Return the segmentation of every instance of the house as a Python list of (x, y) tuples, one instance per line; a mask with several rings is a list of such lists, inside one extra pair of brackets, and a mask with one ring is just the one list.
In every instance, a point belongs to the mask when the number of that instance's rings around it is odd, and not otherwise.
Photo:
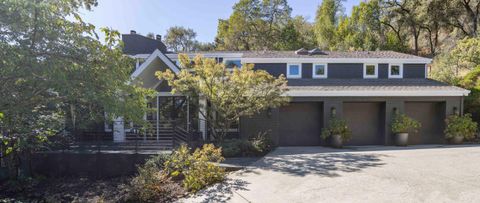
[[(410, 138), (410, 144), (437, 144), (444, 143), (443, 129), (445, 117), (456, 112), (463, 113), (463, 98), (469, 94), (468, 90), (448, 85), (428, 78), (428, 65), (432, 59), (391, 51), (351, 51), (345, 52), (301, 49), (296, 51), (220, 51), (188, 53), (192, 57), (198, 54), (215, 59), (219, 62), (239, 66), (243, 63), (253, 63), (255, 69), (264, 69), (274, 76), (285, 75), (288, 81), (288, 89), (287, 96), (292, 97), (289, 105), (275, 109), (270, 109), (258, 115), (242, 118), (235, 129), (231, 129), (232, 133), (242, 137), (248, 137), (260, 131), (268, 131), (276, 143), (281, 146), (291, 146), (324, 145), (325, 141), (320, 139), (321, 128), (327, 124), (332, 112), (345, 119), (352, 132), (352, 139), (345, 145), (393, 145), (390, 125), (394, 111), (402, 112), (421, 122), (422, 126), (418, 133)], [(150, 104), (158, 110), (144, 117), (152, 122), (152, 131), (143, 133), (140, 139), (173, 142), (184, 139), (190, 131), (196, 131), (201, 139), (208, 139), (206, 123), (198, 113), (198, 109), (192, 109), (182, 95), (172, 95), (167, 83), (160, 81), (153, 75), (156, 71), (170, 69), (174, 72), (179, 72), (177, 53), (168, 52), (158, 36), (155, 40), (133, 33), (123, 35), (125, 53), (137, 60), (136, 68), (132, 75), (134, 80), (145, 87), (154, 89), (158, 92), (156, 99)], [(122, 122), (120, 118), (113, 127), (115, 141), (129, 140), (134, 125)]]

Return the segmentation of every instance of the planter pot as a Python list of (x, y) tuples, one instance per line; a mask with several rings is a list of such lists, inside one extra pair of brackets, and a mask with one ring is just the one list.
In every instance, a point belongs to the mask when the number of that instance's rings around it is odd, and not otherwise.
[(343, 140), (341, 136), (342, 135), (332, 135), (331, 138), (331, 143), (332, 147), (337, 148), (342, 148), (343, 146)]
[(408, 133), (396, 133), (395, 136), (395, 144), (398, 146), (407, 146), (408, 144)]
[(449, 138), (449, 142), (450, 144), (454, 144), (458, 145), (459, 144), (463, 144), (463, 141), (464, 137), (462, 136), (455, 136), (451, 138)]

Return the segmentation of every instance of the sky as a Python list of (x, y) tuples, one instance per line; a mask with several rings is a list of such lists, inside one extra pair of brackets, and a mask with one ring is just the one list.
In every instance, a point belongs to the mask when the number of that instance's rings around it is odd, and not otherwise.
[[(136, 29), (137, 33), (145, 35), (151, 32), (155, 34), (165, 35), (167, 28), (174, 26), (182, 26), (193, 29), (197, 34), (197, 40), (201, 42), (213, 42), (217, 29), (218, 19), (226, 19), (232, 14), (232, 6), (239, 0), (98, 0), (98, 6), (93, 9), (93, 11), (82, 10), (81, 15), (84, 21), (88, 22), (94, 25), (98, 28), (103, 27), (109, 27), (119, 31), (122, 35)], [(292, 16), (301, 15), (306, 17), (309, 21), (313, 22), (317, 8), (322, 0), (289, 0), (288, 2), (292, 9)], [(350, 14), (352, 7), (359, 4), (360, 0), (345, 0), (344, 5), (346, 14)]]

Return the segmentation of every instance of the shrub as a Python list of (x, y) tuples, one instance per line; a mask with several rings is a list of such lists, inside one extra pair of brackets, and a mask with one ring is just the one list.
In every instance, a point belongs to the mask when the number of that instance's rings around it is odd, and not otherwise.
[(191, 154), (187, 146), (183, 145), (173, 152), (169, 159), (165, 162), (164, 167), (165, 172), (171, 176), (182, 179), (184, 188), (190, 191), (195, 192), (209, 185), (222, 181), (225, 176), (225, 170), (217, 165), (224, 160), (221, 154), (221, 148), (215, 148), (213, 144), (206, 144), (200, 149), (198, 148)]
[(259, 132), (251, 141), (252, 145), (257, 153), (261, 154), (265, 154), (271, 151), (274, 147), (274, 143), (270, 136), (268, 132)]
[(321, 135), (322, 139), (326, 139), (333, 135), (340, 135), (342, 138), (342, 140), (346, 141), (350, 139), (351, 135), (351, 131), (349, 129), (347, 125), (346, 120), (335, 117), (332, 117), (330, 121), (329, 120), (329, 125), (325, 128), (323, 128)]
[(243, 139), (227, 139), (229, 140), (224, 140), (220, 145), (222, 149), (222, 154), (226, 157), (232, 157), (247, 156), (251, 156), (256, 154), (255, 149), (251, 142), (247, 140)]
[(418, 130), (421, 126), (420, 122), (417, 121), (411, 118), (404, 114), (396, 114), (393, 119), (391, 127), (393, 133), (404, 133), (417, 132)]
[(452, 138), (456, 136), (462, 136), (466, 139), (470, 139), (475, 137), (475, 134), (477, 130), (477, 123), (473, 121), (471, 115), (469, 114), (465, 114), (464, 116), (456, 115), (457, 114), (449, 116), (445, 121), (447, 126), (445, 130), (444, 131), (446, 138)]
[(160, 169), (158, 164), (160, 160), (166, 156), (155, 156), (154, 158), (150, 159), (142, 166), (138, 168), (138, 174), (134, 177), (130, 183), (130, 188), (127, 197), (127, 201), (138, 202), (166, 202), (171, 201), (185, 193), (185, 190), (178, 184), (171, 180), (166, 173), (163, 173)]

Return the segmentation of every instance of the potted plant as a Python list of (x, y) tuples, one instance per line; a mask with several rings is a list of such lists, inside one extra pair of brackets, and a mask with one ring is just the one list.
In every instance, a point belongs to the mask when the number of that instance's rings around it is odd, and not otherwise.
[(463, 116), (457, 115), (459, 114), (455, 114), (450, 116), (445, 120), (446, 124), (446, 127), (444, 131), (447, 140), (452, 144), (462, 144), (464, 139), (469, 139), (474, 137), (477, 130), (477, 123), (473, 121), (470, 114), (466, 114)]
[(395, 135), (395, 142), (397, 146), (407, 146), (408, 144), (408, 139), (409, 133), (417, 132), (418, 130), (421, 126), (420, 122), (417, 121), (411, 118), (404, 114), (396, 114), (393, 119), (391, 127), (392, 131)]
[(325, 139), (330, 138), (331, 144), (333, 147), (338, 148), (342, 148), (344, 142), (349, 140), (351, 136), (351, 132), (348, 128), (346, 121), (346, 120), (334, 117), (332, 117), (327, 127), (323, 128), (321, 135), (322, 139)]

